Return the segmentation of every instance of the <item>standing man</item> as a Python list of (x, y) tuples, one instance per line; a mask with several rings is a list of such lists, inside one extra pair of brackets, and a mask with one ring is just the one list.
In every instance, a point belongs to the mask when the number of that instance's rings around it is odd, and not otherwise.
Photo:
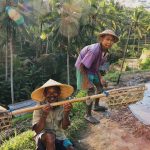
[[(77, 89), (80, 90), (87, 90), (88, 95), (91, 95), (95, 93), (102, 93), (103, 91), (103, 85), (107, 84), (106, 83), (103, 79), (99, 71), (100, 66), (104, 64), (107, 61), (108, 49), (111, 48), (114, 43), (118, 42), (119, 39), (115, 33), (111, 30), (105, 30), (99, 34), (99, 43), (97, 43), (90, 45), (86, 46), (81, 50), (76, 62), (75, 65), (77, 72)], [(93, 117), (91, 113), (93, 101), (88, 99), (86, 102), (86, 106), (87, 104), (85, 119), (89, 121), (89, 122), (93, 124), (100, 123), (98, 122), (100, 121)], [(99, 106), (99, 99), (96, 99), (95, 101), (94, 110), (97, 111), (105, 111), (108, 109), (102, 106)]]

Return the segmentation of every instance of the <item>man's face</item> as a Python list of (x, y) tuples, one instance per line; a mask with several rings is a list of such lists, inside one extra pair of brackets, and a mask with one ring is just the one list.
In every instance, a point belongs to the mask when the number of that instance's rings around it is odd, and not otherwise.
[(101, 42), (103, 49), (107, 49), (111, 48), (114, 42), (114, 37), (110, 35), (106, 35), (102, 37), (101, 38)]
[(56, 89), (58, 88), (53, 87), (49, 87), (45, 92), (44, 94), (46, 98), (46, 99), (49, 103), (56, 102), (57, 102), (60, 96), (60, 90)]

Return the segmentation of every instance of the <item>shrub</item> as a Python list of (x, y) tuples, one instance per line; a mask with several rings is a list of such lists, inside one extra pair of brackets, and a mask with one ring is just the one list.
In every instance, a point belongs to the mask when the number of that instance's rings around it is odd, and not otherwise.
[(17, 135), (13, 138), (11, 138), (7, 141), (6, 141), (0, 146), (0, 150), (34, 150), (35, 148), (35, 143), (33, 139), (34, 133), (33, 131), (29, 130), (21, 134)]
[(140, 67), (143, 71), (144, 70), (150, 69), (150, 58), (147, 58), (145, 61), (140, 63)]
[(104, 76), (105, 80), (108, 80), (112, 82), (117, 82), (119, 76), (119, 72), (117, 71), (113, 72), (110, 72), (108, 73)]
[[(68, 133), (67, 135), (71, 138), (73, 138), (77, 136), (78, 136), (79, 130), (80, 130), (86, 127), (86, 124), (83, 118), (83, 117), (85, 113), (85, 103), (81, 102), (76, 102), (78, 103), (74, 103), (73, 106), (71, 117), (71, 125), (68, 129), (67, 132), (68, 130), (67, 134)], [(84, 97), (86, 96), (86, 92), (81, 90), (81, 91), (78, 92), (76, 96), (76, 98)]]

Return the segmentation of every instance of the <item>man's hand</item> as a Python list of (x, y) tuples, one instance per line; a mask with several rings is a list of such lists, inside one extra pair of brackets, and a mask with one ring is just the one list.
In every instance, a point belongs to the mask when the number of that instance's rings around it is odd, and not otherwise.
[(109, 96), (109, 92), (107, 91), (103, 91), (103, 93), (107, 98)]
[(69, 114), (70, 110), (71, 112), (72, 104), (68, 102), (69, 103), (66, 103), (63, 105), (64, 109), (64, 113), (62, 123), (62, 127), (63, 129), (67, 129), (70, 124)]
[(106, 81), (102, 78), (99, 80), (101, 80), (101, 84), (105, 87), (109, 86), (108, 85)]
[(49, 113), (53, 108), (52, 107), (49, 103), (47, 106), (46, 104), (46, 106), (42, 108), (42, 112), (43, 111), (41, 116), (40, 119), (36, 125), (35, 124), (33, 131), (34, 129), (37, 134), (39, 134), (44, 128), (46, 124), (46, 120)]
[(63, 106), (64, 108), (64, 112), (70, 112), (72, 108), (72, 104), (68, 102), (69, 103), (65, 103)]
[(48, 115), (49, 113), (53, 108), (49, 103), (47, 106), (46, 104), (46, 106), (42, 108), (44, 115)]
[(82, 88), (85, 89), (89, 89), (94, 87), (93, 83), (89, 81), (88, 77), (86, 76), (88, 75), (84, 75), (83, 78)]
[(107, 82), (103, 79), (102, 75), (98, 72), (97, 74), (99, 78), (99, 82), (100, 86), (107, 87)]
[(89, 82), (88, 87), (88, 89), (94, 88), (94, 84), (91, 82)]

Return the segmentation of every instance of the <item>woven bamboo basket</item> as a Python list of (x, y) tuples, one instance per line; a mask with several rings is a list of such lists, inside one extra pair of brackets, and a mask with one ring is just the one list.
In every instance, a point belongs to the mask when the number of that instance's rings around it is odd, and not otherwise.
[(12, 116), (6, 112), (7, 113), (2, 112), (4, 113), (0, 113), (0, 132), (4, 130), (6, 130), (10, 128), (12, 124)]
[(4, 140), (10, 136), (10, 132), (12, 125), (12, 115), (10, 115), (10, 113), (3, 111), (5, 112), (1, 112), (2, 108), (1, 110), (2, 107), (0, 105), (0, 144), (1, 144), (3, 140)]
[(145, 85), (138, 85), (140, 86), (127, 87), (116, 89), (110, 92), (109, 96), (108, 97), (104, 97), (103, 99), (109, 107), (118, 106), (122, 106), (127, 105), (131, 103), (134, 103), (138, 101), (143, 99), (144, 93), (144, 92), (146, 89)]

